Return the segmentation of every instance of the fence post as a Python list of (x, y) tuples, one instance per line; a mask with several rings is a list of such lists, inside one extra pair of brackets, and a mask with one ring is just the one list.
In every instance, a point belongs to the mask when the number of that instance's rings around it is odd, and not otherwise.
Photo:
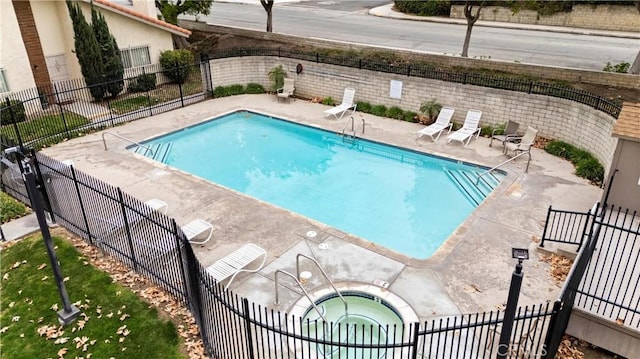
[(528, 94), (531, 94), (533, 89), (533, 82), (534, 84), (533, 80), (531, 80), (529, 81)]
[(316, 63), (319, 63), (319, 54), (320, 53), (316, 52)]
[(56, 97), (56, 103), (58, 104), (58, 108), (60, 112), (60, 116), (61, 116), (67, 137), (69, 137), (69, 132), (66, 121), (64, 113), (64, 110), (62, 106), (62, 102), (60, 98), (60, 95), (57, 88), (56, 84), (54, 82), (53, 86)]
[(38, 181), (40, 184), (37, 188), (41, 194), (44, 204), (45, 210), (49, 212), (50, 216), (50, 220), (55, 224), (55, 216), (54, 216), (50, 200), (48, 194), (44, 185), (44, 179), (41, 171), (35, 154), (35, 150), (32, 149), (30, 155), (32, 159), (31, 163), (32, 163), (35, 170)]
[[(152, 107), (150, 96), (150, 91), (147, 87), (146, 91), (147, 101), (149, 109), (150, 115), (151, 116), (153, 116)], [(142, 76), (144, 79), (145, 75), (145, 67), (142, 67)]]
[(549, 207), (544, 227), (540, 245), (541, 248), (544, 248), (544, 241), (547, 229), (549, 222), (550, 215), (552, 210), (552, 206), (549, 206)]
[(414, 332), (412, 338), (412, 348), (411, 359), (417, 359), (418, 351), (419, 331), (419, 327), (420, 323), (418, 322), (414, 322), (416, 323), (413, 323)]
[(133, 267), (135, 272), (139, 272), (135, 254), (130, 231), (129, 222), (127, 218), (126, 211), (126, 207), (124, 203), (123, 195), (121, 189), (118, 187), (117, 189), (119, 202), (122, 212), (124, 223), (125, 230), (127, 235), (128, 242), (131, 254), (131, 259), (133, 263)]
[(183, 81), (182, 78), (182, 71), (184, 70), (179, 64), (177, 60), (175, 64), (176, 72), (178, 73), (178, 77), (179, 81), (178, 82), (180, 99), (181, 101), (181, 107), (184, 107), (184, 100), (182, 86)]
[[(557, 323), (558, 316), (561, 308), (561, 304), (562, 304), (561, 300), (556, 300), (553, 305), (552, 313), (542, 349), (541, 359), (545, 359), (549, 357), (548, 349), (554, 333), (554, 329)], [(555, 353), (551, 353), (551, 358), (555, 357)]]
[(410, 77), (411, 75), (411, 65), (408, 65), (407, 68), (407, 76)]
[(510, 352), (511, 347), (509, 347), (513, 325), (523, 278), (522, 265), (522, 259), (519, 258), (512, 276), (508, 299), (506, 306), (501, 333), (500, 332), (499, 344), (497, 352), (497, 358), (502, 359), (506, 359)]
[(467, 72), (464, 72), (463, 75), (463, 84), (466, 84), (467, 82)]
[(249, 303), (247, 298), (243, 298), (243, 316), (245, 323), (245, 331), (247, 343), (247, 349), (250, 359), (253, 359), (254, 357), (253, 341), (251, 333), (251, 322), (249, 312)]

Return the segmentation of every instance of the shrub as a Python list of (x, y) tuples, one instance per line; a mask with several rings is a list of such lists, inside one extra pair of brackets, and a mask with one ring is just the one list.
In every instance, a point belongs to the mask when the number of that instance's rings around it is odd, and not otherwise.
[(233, 84), (228, 87), (228, 92), (229, 96), (244, 94), (244, 87), (241, 85), (237, 84)]
[(249, 94), (261, 94), (265, 93), (265, 89), (264, 88), (261, 84), (255, 83), (248, 83), (246, 86), (244, 93)]
[(436, 118), (442, 108), (442, 105), (438, 103), (435, 99), (431, 99), (422, 103), (420, 107), (420, 112), (421, 112), (428, 116), (431, 121), (435, 121)]
[(548, 153), (567, 159), (576, 167), (576, 175), (587, 179), (593, 183), (598, 184), (602, 183), (604, 176), (604, 168), (594, 156), (589, 152), (583, 149), (578, 148), (568, 143), (562, 141), (554, 140), (548, 143), (545, 149)]
[(403, 119), (404, 114), (404, 110), (396, 106), (393, 106), (386, 111), (386, 117), (400, 120)]
[(592, 182), (596, 184), (601, 184), (604, 178), (604, 169), (597, 159), (592, 157), (581, 159), (576, 165), (576, 175), (587, 179)]
[(607, 72), (626, 73), (627, 73), (630, 67), (630, 63), (626, 62), (623, 62), (613, 65), (609, 62), (607, 62), (607, 63), (603, 69), (603, 71)]
[(486, 126), (481, 126), (481, 128), (480, 135), (486, 137), (491, 136), (492, 133), (494, 129), (495, 128), (491, 125), (484, 125)]
[(213, 97), (216, 98), (228, 96), (230, 96), (228, 93), (228, 88), (224, 86), (218, 86), (214, 88), (213, 93)]
[(326, 97), (328, 98), (323, 98), (321, 102), (322, 104), (330, 106), (334, 106), (335, 105), (335, 101), (330, 97)]
[(26, 120), (25, 108), (23, 102), (19, 100), (9, 100), (9, 106), (7, 106), (6, 100), (2, 100), (2, 102), (0, 105), (0, 120), (3, 125), (22, 122)]
[(165, 74), (173, 83), (182, 84), (186, 81), (191, 71), (191, 66), (194, 60), (193, 54), (189, 51), (185, 49), (180, 49), (176, 50), (169, 50), (161, 52), (159, 60)]
[(128, 90), (130, 92), (146, 92), (152, 90), (156, 88), (156, 75), (152, 73), (148, 74), (142, 74), (129, 81)]
[(376, 116), (384, 117), (387, 113), (387, 109), (386, 106), (382, 105), (374, 105), (373, 107), (372, 105), (371, 111), (370, 113)]
[(356, 104), (357, 105), (356, 107), (358, 111), (365, 113), (371, 113), (371, 109), (372, 105), (370, 103), (363, 101), (357, 101)]
[(416, 112), (410, 111), (406, 111), (403, 115), (403, 120), (408, 122), (417, 123), (418, 121), (418, 115)]
[(5, 223), (13, 219), (18, 218), (24, 216), (27, 212), (26, 206), (17, 201), (5, 193), (0, 191), (0, 223)]
[(425, 16), (449, 16), (450, 10), (450, 1), (433, 0), (421, 1), (417, 1), (413, 0), (405, 1), (395, 0), (395, 8), (400, 12), (413, 14)]
[(565, 142), (561, 141), (553, 140), (548, 143), (545, 147), (545, 151), (551, 154), (562, 158), (569, 159), (572, 152), (575, 151), (575, 146)]

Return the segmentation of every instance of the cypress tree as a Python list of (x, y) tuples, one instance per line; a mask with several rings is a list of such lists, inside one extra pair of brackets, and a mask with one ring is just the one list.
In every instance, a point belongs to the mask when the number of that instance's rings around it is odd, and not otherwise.
[(73, 25), (75, 53), (80, 65), (82, 74), (93, 98), (98, 102), (104, 97), (105, 91), (102, 81), (104, 83), (103, 74), (103, 65), (100, 48), (92, 29), (86, 21), (79, 6), (67, 0), (66, 2)]
[(111, 34), (104, 16), (92, 7), (92, 26), (94, 35), (100, 47), (103, 64), (103, 78), (106, 83), (105, 88), (106, 92), (112, 97), (116, 96), (123, 90), (124, 84), (123, 78), (124, 68), (117, 43), (113, 35)]

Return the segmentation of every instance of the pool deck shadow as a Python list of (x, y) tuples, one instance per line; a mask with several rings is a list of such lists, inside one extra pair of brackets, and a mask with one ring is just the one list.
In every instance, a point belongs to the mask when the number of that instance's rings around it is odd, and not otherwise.
[[(548, 273), (548, 265), (538, 260), (536, 238), (541, 236), (548, 207), (585, 211), (601, 198), (602, 190), (573, 174), (575, 168), (568, 162), (534, 148), (528, 173), (524, 172), (526, 158), (519, 159), (502, 167), (508, 176), (459, 227), (430, 259), (418, 259), (408, 257), (318, 222), (148, 159), (127, 150), (129, 143), (118, 138), (107, 138), (108, 150), (104, 150), (99, 132), (43, 149), (43, 153), (59, 160), (71, 159), (77, 169), (105, 181), (142, 200), (160, 198), (169, 204), (168, 214), (180, 225), (200, 217), (214, 224), (213, 238), (206, 245), (193, 245), (196, 254), (203, 265), (208, 266), (246, 243), (255, 243), (266, 249), (268, 254), (266, 265), (257, 273), (238, 274), (230, 290), (254, 303), (278, 310), (287, 310), (303, 293), (292, 280), (281, 275), (280, 305), (275, 305), (275, 273), (278, 268), (296, 275), (296, 254), (301, 253), (318, 261), (334, 282), (389, 283), (388, 290), (400, 296), (412, 306), (422, 321), (462, 313), (502, 309), (506, 302), (510, 278), (516, 261), (511, 258), (511, 247), (530, 248), (531, 259), (524, 264), (525, 276), (520, 299), (520, 305), (536, 304), (555, 299), (560, 289)], [(350, 125), (350, 116), (337, 120), (324, 118), (323, 111), (329, 107), (298, 99), (280, 104), (274, 95), (241, 95), (204, 101), (187, 107), (140, 120), (107, 130), (138, 142), (177, 130), (235, 110), (247, 109), (340, 133)], [(464, 147), (458, 142), (447, 144), (445, 134), (436, 142), (424, 138), (416, 139), (416, 131), (425, 126), (356, 112), (353, 117), (357, 123), (364, 119), (365, 131), (357, 136), (393, 145), (490, 167), (507, 159), (499, 146), (489, 147), (489, 140), (481, 137)], [(312, 272), (312, 278), (304, 285), (307, 290), (327, 284), (311, 261), (302, 258), (302, 269)], [(466, 109), (457, 109), (454, 121), (461, 123)], [(309, 231), (316, 232), (316, 237), (306, 236)]]

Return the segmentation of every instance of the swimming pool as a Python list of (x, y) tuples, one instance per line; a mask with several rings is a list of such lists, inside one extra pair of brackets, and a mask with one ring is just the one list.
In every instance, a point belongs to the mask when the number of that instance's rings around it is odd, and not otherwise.
[(139, 147), (131, 149), (163, 163), (305, 216), (412, 257), (422, 259), (429, 257), (449, 236), (499, 182), (503, 174), (484, 176), (477, 186), (474, 180), (485, 168), (389, 146), (361, 139), (344, 138), (339, 134), (248, 111), (239, 111), (144, 142), (152, 151)]

